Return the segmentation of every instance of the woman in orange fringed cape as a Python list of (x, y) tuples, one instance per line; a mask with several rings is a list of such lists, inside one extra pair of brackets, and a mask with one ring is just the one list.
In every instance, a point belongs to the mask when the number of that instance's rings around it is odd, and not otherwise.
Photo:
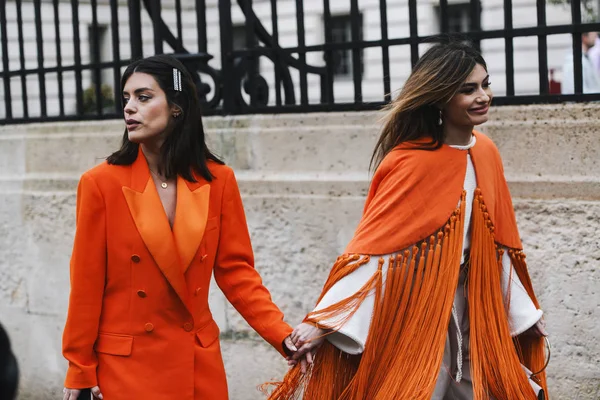
[(293, 333), (292, 338), (299, 350), (289, 362), (294, 366), (271, 393), (270, 399), (340, 400), (345, 399), (472, 399), (525, 400), (546, 398), (544, 330), (541, 311), (535, 296), (527, 269), (510, 196), (497, 147), (486, 136), (473, 130), (474, 126), (486, 122), (492, 97), (487, 66), (479, 53), (467, 44), (451, 42), (433, 45), (420, 59), (397, 99), (389, 107), (383, 130), (373, 156), (376, 168), (361, 221), (345, 252), (335, 263), (315, 309)]

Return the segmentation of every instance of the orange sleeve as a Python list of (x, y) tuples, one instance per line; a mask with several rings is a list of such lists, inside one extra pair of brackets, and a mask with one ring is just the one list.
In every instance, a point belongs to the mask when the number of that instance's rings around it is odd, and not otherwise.
[(96, 371), (97, 365), (97, 359), (94, 346), (98, 333), (106, 272), (106, 211), (103, 197), (94, 179), (87, 173), (82, 176), (79, 184), (77, 194), (76, 217), (76, 232), (70, 266), (70, 283), (71, 287), (68, 314), (63, 336), (63, 354), (69, 363), (64, 387), (73, 388), (89, 388), (97, 385)]
[(227, 298), (250, 325), (256, 331), (285, 357), (282, 345), (283, 340), (291, 333), (292, 328), (283, 321), (283, 314), (273, 302), (269, 292), (262, 282), (261, 278), (254, 267), (254, 258), (241, 197), (235, 177), (232, 171), (225, 182), (221, 219), (221, 230), (214, 271), (215, 280)]

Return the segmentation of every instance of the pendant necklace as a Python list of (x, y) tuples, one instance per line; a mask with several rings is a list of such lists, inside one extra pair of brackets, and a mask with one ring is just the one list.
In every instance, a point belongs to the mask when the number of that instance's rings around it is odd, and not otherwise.
[(149, 167), (150, 172), (155, 176), (161, 181), (161, 188), (163, 189), (167, 189), (168, 187), (168, 186), (167, 182), (163, 181), (160, 176), (155, 173)]

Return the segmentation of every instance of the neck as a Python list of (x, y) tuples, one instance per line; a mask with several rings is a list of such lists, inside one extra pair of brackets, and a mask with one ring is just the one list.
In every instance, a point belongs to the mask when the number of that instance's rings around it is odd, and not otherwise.
[(141, 146), (142, 150), (147, 162), (149, 169), (155, 173), (162, 175), (163, 169), (161, 164), (161, 160), (160, 147), (152, 144), (143, 143), (139, 146)]
[(458, 126), (444, 125), (444, 140), (445, 144), (450, 145), (457, 145), (461, 146), (466, 145), (470, 143), (474, 126)]

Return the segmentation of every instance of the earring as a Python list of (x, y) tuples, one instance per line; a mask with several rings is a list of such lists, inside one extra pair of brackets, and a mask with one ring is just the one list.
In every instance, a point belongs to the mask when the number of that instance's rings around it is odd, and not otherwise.
[(173, 117), (176, 118), (178, 118), (180, 115), (180, 113), (173, 113)]
[(439, 115), (438, 125), (442, 125), (443, 123), (442, 110), (441, 112), (440, 110)]

